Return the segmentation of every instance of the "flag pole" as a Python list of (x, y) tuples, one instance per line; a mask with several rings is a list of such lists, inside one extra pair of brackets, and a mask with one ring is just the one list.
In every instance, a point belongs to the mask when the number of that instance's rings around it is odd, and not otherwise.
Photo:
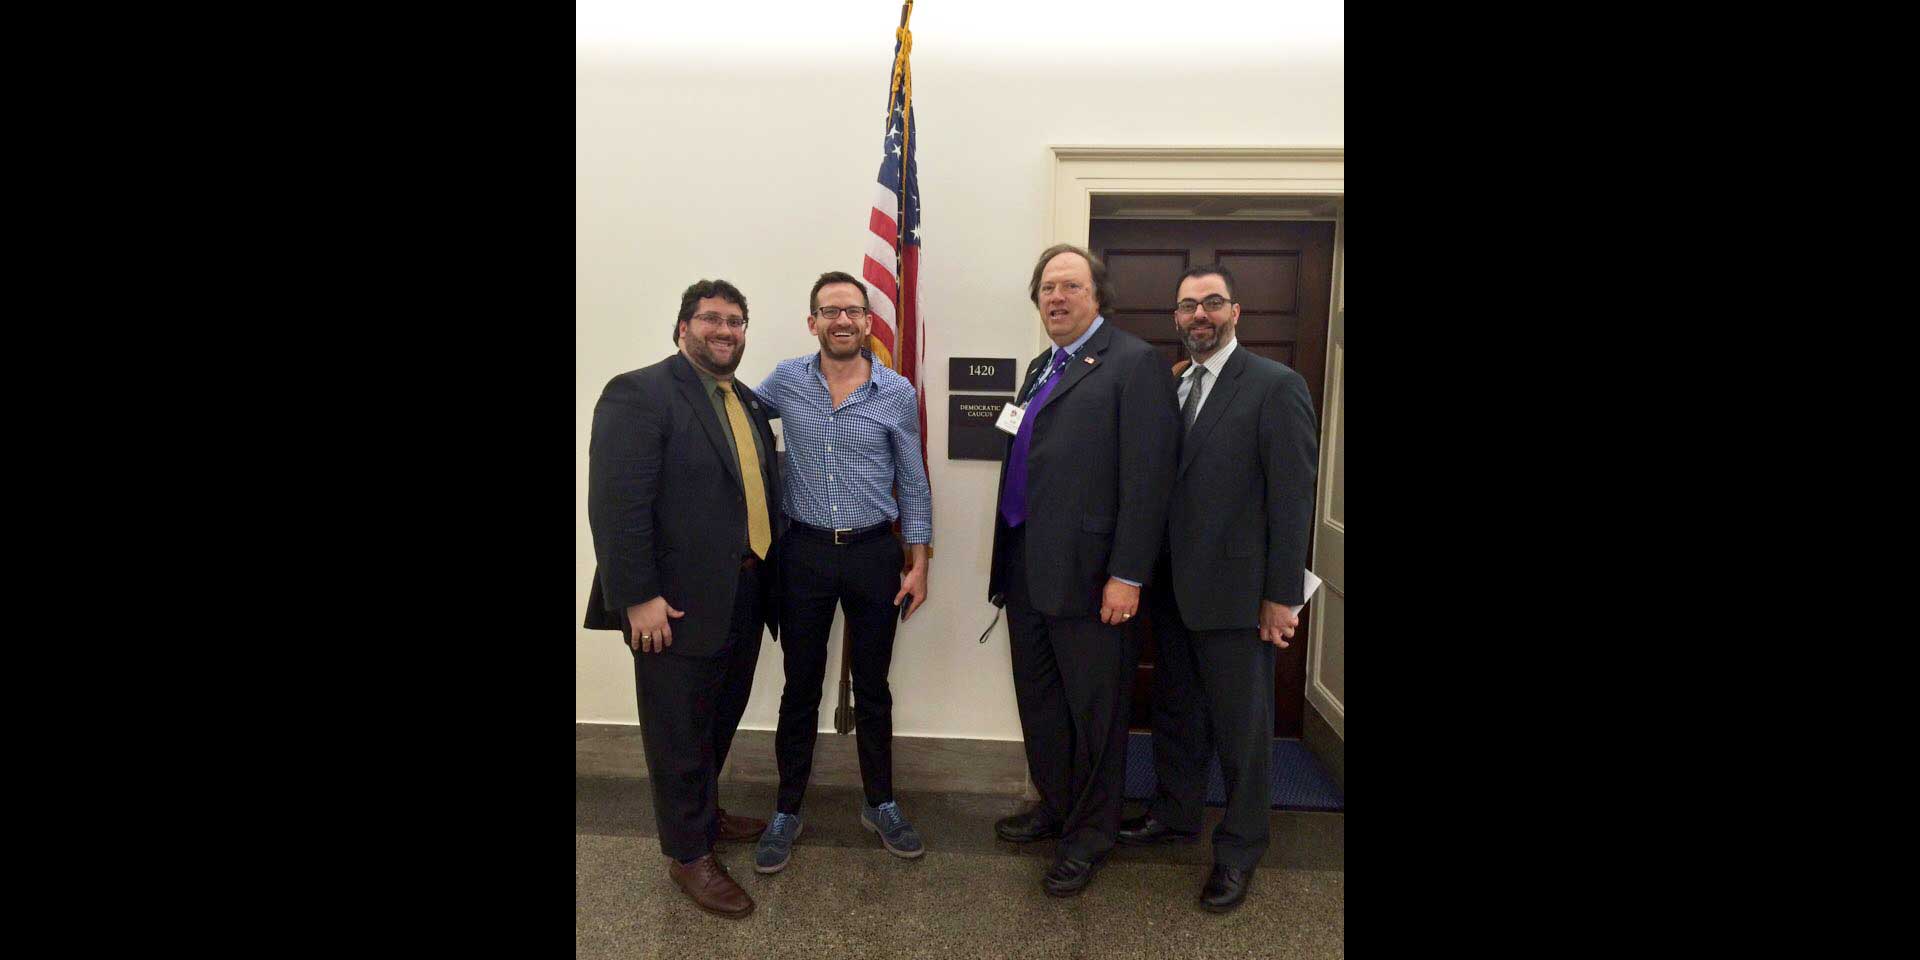
[[(904, 226), (907, 192), (905, 188), (904, 163), (910, 149), (911, 80), (910, 69), (911, 34), (908, 28), (913, 0), (904, 0), (896, 36), (899, 48), (893, 65), (886, 119), (890, 126), (894, 107), (904, 98), (901, 161), (903, 167), (898, 201), (895, 212), (895, 224)], [(851, 696), (850, 626), (843, 617), (840, 648), (840, 672), (837, 701), (834, 713), (834, 726), (837, 735), (846, 735), (854, 729), (854, 714)], [(906, 238), (897, 228), (893, 249), (895, 261), (893, 273), (896, 290), (904, 290), (904, 262), (901, 254)], [(902, 352), (905, 348), (905, 332), (898, 319), (904, 316), (904, 307), (896, 316), (895, 344), (891, 356), (893, 370), (900, 370), (903, 363)]]
[[(910, 56), (912, 37), (908, 28), (913, 0), (904, 0), (896, 36), (899, 48), (894, 62), (887, 116), (890, 125), (894, 105), (904, 99), (905, 103), (902, 118), (902, 143), (901, 154), (902, 176), (896, 212), (895, 223), (904, 226), (907, 191), (905, 187), (904, 167), (906, 157), (910, 156), (911, 118), (912, 110)], [(895, 263), (894, 278), (897, 290), (904, 287), (904, 264), (902, 252), (906, 244), (904, 233), (897, 231), (894, 245)], [(904, 332), (896, 319), (895, 346), (892, 358), (896, 373), (902, 366), (901, 352), (904, 347)], [(904, 317), (904, 304), (896, 317)]]

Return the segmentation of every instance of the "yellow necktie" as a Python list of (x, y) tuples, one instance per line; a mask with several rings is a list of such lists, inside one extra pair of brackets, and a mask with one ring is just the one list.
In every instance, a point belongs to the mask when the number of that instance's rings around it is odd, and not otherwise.
[(753, 429), (734, 392), (726, 387), (719, 387), (735, 441), (744, 487), (748, 513), (749, 544), (756, 556), (765, 559), (771, 544), (770, 521)]

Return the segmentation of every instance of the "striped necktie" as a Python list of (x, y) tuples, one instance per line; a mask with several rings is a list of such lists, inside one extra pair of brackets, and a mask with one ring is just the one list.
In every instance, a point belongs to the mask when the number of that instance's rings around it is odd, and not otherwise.
[(1195, 364), (1189, 376), (1188, 395), (1183, 405), (1182, 412), (1186, 430), (1190, 430), (1196, 420), (1202, 397), (1202, 389), (1203, 381), (1208, 371), (1204, 365)]

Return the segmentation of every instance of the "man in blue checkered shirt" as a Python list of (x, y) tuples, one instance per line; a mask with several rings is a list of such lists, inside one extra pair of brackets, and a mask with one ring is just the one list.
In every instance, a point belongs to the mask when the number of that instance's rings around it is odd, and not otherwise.
[(786, 452), (782, 498), (791, 525), (779, 548), (782, 593), (780, 622), (785, 678), (775, 743), (780, 780), (775, 816), (762, 835), (755, 856), (756, 871), (768, 875), (784, 868), (801, 829), (800, 807), (810, 775), (827, 654), (827, 642), (836, 604), (845, 612), (854, 696), (857, 747), (865, 797), (860, 819), (897, 857), (920, 857), (924, 844), (896, 804), (891, 781), (891, 696), (887, 678), (897, 622), (909, 618), (925, 599), (931, 526), (930, 488), (920, 456), (917, 395), (914, 386), (863, 348), (872, 323), (866, 287), (854, 276), (838, 271), (822, 274), (812, 287), (807, 324), (822, 346), (817, 354), (782, 361), (756, 391), (781, 420)]

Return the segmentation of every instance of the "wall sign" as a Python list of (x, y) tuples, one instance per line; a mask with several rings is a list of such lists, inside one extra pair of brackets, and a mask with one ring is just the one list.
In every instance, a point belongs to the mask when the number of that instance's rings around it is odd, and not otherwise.
[(977, 358), (957, 357), (949, 359), (949, 390), (1003, 391), (1011, 393), (1015, 390), (1015, 372), (1014, 360), (1010, 358)]
[(948, 459), (997, 460), (1003, 459), (1010, 437), (994, 426), (1004, 405), (1012, 399), (1011, 395), (987, 395), (953, 394), (949, 398), (948, 441)]

